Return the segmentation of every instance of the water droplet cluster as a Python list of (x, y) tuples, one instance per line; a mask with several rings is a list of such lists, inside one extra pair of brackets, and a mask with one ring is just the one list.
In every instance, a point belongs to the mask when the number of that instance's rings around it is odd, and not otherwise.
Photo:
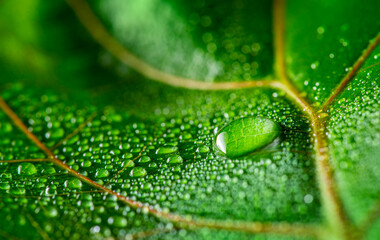
[(337, 172), (338, 181), (345, 194), (344, 200), (349, 210), (356, 219), (361, 219), (368, 210), (376, 203), (378, 194), (380, 189), (374, 182), (380, 177), (380, 172), (377, 166), (380, 154), (379, 148), (380, 142), (380, 116), (379, 112), (380, 106), (379, 102), (380, 88), (380, 71), (373, 65), (379, 62), (375, 57), (379, 52), (379, 46), (368, 59), (363, 67), (364, 71), (359, 72), (343, 93), (336, 101), (330, 109), (331, 115), (330, 123), (328, 127), (329, 131), (329, 137), (333, 162)]
[[(308, 13), (299, 11), (299, 5), (302, 1), (293, 1), (288, 7), (287, 14), (293, 18), (287, 19), (287, 23), (292, 29), (286, 32), (286, 58), (288, 74), (297, 87), (307, 94), (308, 98), (317, 106), (325, 101), (347, 73), (352, 70), (351, 67), (362, 53), (363, 49), (367, 48), (369, 41), (377, 35), (380, 24), (376, 19), (378, 14), (375, 6), (364, 6), (358, 2), (346, 4), (344, 8), (334, 8), (322, 6), (323, 4), (312, 2), (307, 3), (307, 8), (314, 10)], [(367, 13), (365, 18), (359, 25), (352, 16), (358, 13), (358, 9)], [(371, 27), (364, 29), (362, 26), (370, 25)]]
[[(312, 153), (308, 122), (294, 115), (303, 115), (284, 99), (283, 93), (266, 90), (243, 90), (221, 93), (200, 92), (196, 91), (186, 95), (177, 89), (169, 89), (163, 94), (159, 86), (151, 85), (150, 94), (162, 96), (148, 105), (142, 105), (140, 96), (145, 89), (140, 90), (137, 83), (135, 89), (116, 87), (112, 96), (121, 96), (115, 101), (106, 94), (100, 100), (114, 103), (96, 111), (97, 115), (70, 138), (60, 141), (78, 128), (80, 124), (66, 125), (64, 137), (54, 140), (45, 138), (45, 133), (49, 128), (37, 131), (33, 122), (25, 120), (43, 116), (41, 125), (54, 125), (67, 115), (85, 120), (96, 108), (85, 102), (81, 105), (72, 105), (65, 97), (51, 93), (43, 106), (36, 99), (39, 95), (39, 89), (28, 87), (30, 93), (24, 93), (25, 87), (9, 88), (5, 93), (6, 99), (17, 113), (23, 110), (22, 117), (30, 129), (47, 144), (53, 146), (58, 142), (62, 143), (53, 150), (53, 154), (76, 172), (119, 194), (166, 211), (192, 215), (196, 218), (207, 212), (209, 218), (225, 219), (227, 214), (231, 219), (259, 221), (283, 220), (298, 216), (294, 221), (307, 218), (318, 219), (319, 202), (313, 177), (313, 167), (308, 159)], [(167, 224), (160, 224), (143, 210), (132, 210), (114, 196), (100, 192), (79, 179), (69, 175), (49, 162), (0, 163), (0, 193), (7, 204), (13, 205), (22, 211), (29, 211), (32, 216), (41, 216), (37, 220), (49, 235), (62, 236), (79, 232), (69, 228), (60, 228), (61, 224), (51, 224), (59, 221), (76, 222), (83, 224), (82, 230), (89, 229), (93, 236), (124, 236), (130, 233), (126, 229), (147, 229), (155, 227), (166, 228)], [(283, 137), (276, 146), (242, 158), (229, 158), (215, 153), (214, 144), (217, 130), (234, 120), (248, 117), (260, 117), (271, 119), (281, 125)], [(3, 160), (24, 159), (39, 157), (46, 158), (45, 154), (36, 155), (37, 148), (2, 114), (1, 132), (7, 133), (1, 146), (6, 146), (20, 137), (18, 151), (11, 156), (13, 146), (2, 148), (1, 156)], [(29, 104), (17, 105), (13, 99), (22, 94)], [(7, 218), (15, 218), (11, 213), (4, 213)], [(126, 111), (125, 104), (133, 106), (130, 111)], [(72, 106), (65, 111), (65, 104)], [(46, 111), (46, 106), (50, 106), (51, 111)], [(293, 210), (288, 210), (291, 205)]]

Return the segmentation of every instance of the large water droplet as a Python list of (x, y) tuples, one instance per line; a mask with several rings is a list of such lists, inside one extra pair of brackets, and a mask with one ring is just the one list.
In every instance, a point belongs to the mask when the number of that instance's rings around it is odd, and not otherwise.
[(269, 119), (258, 117), (246, 117), (248, 118), (243, 118), (233, 121), (224, 127), (218, 132), (216, 140), (216, 145), (220, 151), (224, 153), (228, 157), (236, 157), (243, 156), (252, 152), (267, 145), (275, 140), (279, 136), (280, 132), (280, 128), (278, 124), (273, 121)]

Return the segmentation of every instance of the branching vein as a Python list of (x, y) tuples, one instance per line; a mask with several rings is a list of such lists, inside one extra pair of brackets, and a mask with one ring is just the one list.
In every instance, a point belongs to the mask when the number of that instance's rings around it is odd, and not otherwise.
[[(275, 57), (274, 68), (278, 79), (266, 79), (242, 82), (229, 82), (209, 83), (172, 75), (164, 72), (148, 64), (134, 55), (126, 49), (108, 32), (100, 21), (95, 15), (85, 0), (67, 0), (79, 19), (98, 43), (121, 61), (143, 75), (153, 80), (177, 87), (182, 87), (190, 89), (209, 90), (225, 90), (242, 88), (267, 87), (283, 91), (306, 113), (312, 124), (312, 132), (314, 140), (314, 147), (316, 154), (315, 162), (317, 167), (318, 182), (322, 193), (323, 205), (327, 218), (331, 226), (335, 227), (343, 233), (343, 237), (349, 239), (348, 232), (352, 224), (348, 218), (337, 190), (332, 168), (329, 161), (328, 142), (326, 135), (326, 117), (320, 113), (325, 113), (336, 98), (352, 80), (366, 60), (380, 42), (380, 33), (369, 44), (347, 74), (319, 110), (313, 108), (310, 103), (306, 100), (289, 79), (286, 72), (285, 57), (285, 0), (274, 0), (273, 19)], [(114, 195), (121, 201), (132, 207), (145, 209), (154, 216), (168, 220), (187, 228), (202, 228), (221, 229), (254, 233), (263, 233), (317, 236), (321, 229), (314, 226), (283, 223), (277, 223), (219, 221), (200, 219), (195, 219), (161, 211), (148, 205), (132, 200), (113, 191), (76, 172), (55, 157), (51, 151), (33, 134), (29, 130), (2, 98), (0, 98), (0, 107), (24, 133), (30, 139), (47, 155), (48, 159), (33, 159), (2, 161), (0, 163), (11, 162), (41, 161), (51, 162), (87, 184), (104, 192)], [(366, 230), (380, 215), (380, 207), (377, 207), (362, 225)], [(52, 148), (55, 148), (80, 131), (93, 117), (92, 117)]]

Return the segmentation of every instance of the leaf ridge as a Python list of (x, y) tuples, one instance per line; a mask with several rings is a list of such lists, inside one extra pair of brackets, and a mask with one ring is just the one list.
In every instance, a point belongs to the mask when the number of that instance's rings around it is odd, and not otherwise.
[[(281, 81), (287, 89), (288, 95), (298, 103), (298, 104), (307, 114), (312, 123), (312, 133), (314, 137), (314, 148), (316, 153), (315, 162), (317, 169), (318, 182), (322, 197), (324, 206), (326, 212), (332, 211), (333, 215), (326, 214), (327, 217), (331, 216), (330, 223), (338, 223), (338, 229), (345, 231), (345, 226), (349, 225), (345, 211), (343, 209), (343, 205), (340, 197), (336, 189), (336, 184), (334, 180), (331, 166), (329, 162), (329, 156), (327, 150), (328, 149), (324, 122), (320, 118), (315, 109), (301, 94), (287, 76), (285, 60), (285, 36), (285, 0), (275, 0), (273, 12), (274, 18), (273, 24), (274, 34), (275, 64), (274, 68), (279, 76)], [(326, 207), (330, 209), (326, 211)]]

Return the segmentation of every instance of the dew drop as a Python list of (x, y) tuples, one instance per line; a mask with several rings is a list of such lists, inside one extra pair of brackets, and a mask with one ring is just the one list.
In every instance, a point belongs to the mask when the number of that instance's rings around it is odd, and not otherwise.
[(33, 175), (37, 173), (37, 168), (33, 165), (35, 164), (29, 163), (21, 163), (18, 167), (17, 171), (19, 175)]
[(151, 160), (152, 159), (148, 156), (142, 156), (139, 160), (138, 162), (143, 163), (150, 162)]
[(54, 139), (58, 139), (63, 137), (64, 135), (64, 130), (62, 128), (58, 128), (54, 130), (50, 133), (50, 137)]
[(121, 144), (119, 147), (119, 149), (124, 150), (130, 149), (131, 147), (132, 146), (128, 143), (123, 143), (125, 144)]
[(310, 65), (311, 69), (315, 70), (319, 65), (319, 61), (316, 61), (314, 62)]
[(98, 178), (104, 178), (108, 176), (109, 176), (109, 171), (105, 169), (98, 169), (95, 174), (95, 177)]
[(348, 41), (342, 38), (340, 40), (339, 38), (339, 42), (343, 45), (341, 46), (346, 47), (348, 45)]
[(23, 187), (17, 187), (10, 189), (10, 193), (14, 195), (24, 195), (26, 193), (26, 189)]
[(221, 129), (218, 133), (216, 139), (216, 145), (218, 149), (228, 157), (236, 157), (243, 156), (250, 153), (271, 143), (279, 136), (280, 132), (280, 128), (277, 123), (269, 119), (258, 117), (246, 117), (248, 118), (243, 118), (233, 121)]
[(51, 206), (49, 206), (45, 208), (45, 215), (50, 218), (53, 218), (58, 216), (58, 212), (56, 208)]
[(127, 225), (127, 219), (123, 217), (119, 216), (114, 216), (116, 217), (112, 217), (108, 218), (108, 222), (109, 224), (114, 226), (117, 227), (126, 227)]
[(82, 187), (82, 182), (78, 179), (74, 178), (70, 180), (66, 180), (64, 184), (65, 187), (69, 188), (78, 189)]
[(310, 194), (306, 194), (304, 197), (304, 202), (308, 204), (310, 204), (313, 200), (314, 199), (312, 195)]
[(209, 152), (209, 147), (205, 146), (200, 146), (202, 147), (198, 147), (196, 151), (197, 152), (201, 153), (205, 153)]
[(325, 28), (322, 26), (321, 26), (317, 28), (317, 33), (321, 35), (325, 32)]
[(130, 176), (133, 177), (143, 177), (147, 175), (147, 172), (145, 168), (141, 167), (136, 167), (132, 169), (130, 173)]
[(54, 188), (49, 187), (51, 186), (47, 186), (44, 191), (44, 195), (48, 196), (52, 196), (56, 194), (57, 194), (57, 190)]
[(171, 156), (167, 159), (167, 163), (181, 163), (183, 160), (181, 156), (179, 155), (173, 155), (175, 156)]
[(174, 153), (178, 151), (178, 147), (172, 146), (164, 146), (166, 147), (161, 147), (157, 149), (156, 154), (167, 154)]
[(135, 166), (135, 162), (131, 160), (127, 160), (123, 162), (121, 166), (123, 167), (127, 167), (130, 168)]
[(7, 182), (2, 182), (4, 183), (0, 183), (0, 189), (3, 190), (9, 190), (10, 188), (10, 184)]

